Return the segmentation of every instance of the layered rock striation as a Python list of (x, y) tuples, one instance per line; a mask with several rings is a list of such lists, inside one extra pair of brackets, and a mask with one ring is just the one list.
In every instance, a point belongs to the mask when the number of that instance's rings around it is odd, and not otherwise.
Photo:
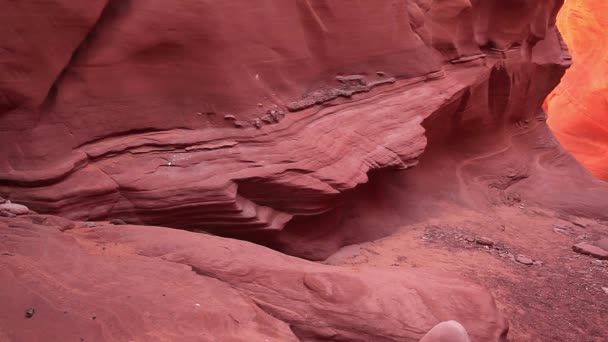
[(548, 128), (542, 103), (573, 61), (554, 21), (563, 1), (476, 0), (348, 1), (263, 0), (245, 4), (234, 1), (101, 0), (78, 4), (62, 0), (5, 2), (0, 45), (0, 202), (0, 275), (0, 300), (8, 308), (0, 313), (0, 339), (115, 340), (305, 340), (418, 341), (433, 325), (455, 318), (475, 341), (505, 341), (508, 327), (487, 291), (447, 273), (331, 266), (295, 258), (252, 243), (202, 234), (206, 232), (261, 242), (291, 255), (322, 261), (344, 245), (377, 239), (398, 230), (403, 225), (467, 207), (490, 215), (493, 205), (537, 206), (579, 216), (607, 219), (608, 186), (594, 177), (561, 147)]
[[(69, 10), (61, 1), (27, 2), (11, 4), (7, 24), (18, 32), (3, 43), (2, 89), (0, 194), (40, 212), (60, 215), (74, 219), (123, 219), (130, 223), (151, 224), (237, 236), (274, 234), (295, 218), (313, 216), (332, 210), (340, 195), (368, 181), (368, 174), (374, 170), (407, 169), (417, 164), (426, 146), (425, 126), (446, 124), (438, 113), (452, 110), (465, 120), (477, 118), (489, 124), (492, 131), (538, 114), (541, 99), (555, 86), (570, 60), (554, 23), (562, 1), (416, 1), (405, 3), (391, 1), (342, 3), (298, 1), (264, 1), (244, 8), (230, 2), (183, 2), (177, 5), (151, 1), (101, 1)], [(28, 13), (42, 13), (35, 27), (24, 22)], [(62, 35), (62, 44), (55, 44), (46, 35)], [(52, 24), (59, 21), (69, 23), (68, 28)], [(470, 103), (479, 103), (482, 107), (470, 108)]]

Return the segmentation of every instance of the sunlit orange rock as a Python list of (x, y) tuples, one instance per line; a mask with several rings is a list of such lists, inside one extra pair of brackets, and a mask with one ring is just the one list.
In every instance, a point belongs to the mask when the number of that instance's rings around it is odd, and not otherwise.
[(573, 65), (567, 72), (560, 84), (548, 98), (547, 102), (550, 114), (549, 123), (560, 143), (564, 146), (597, 177), (608, 181), (608, 54), (606, 49), (608, 44), (608, 2), (601, 0), (568, 0), (558, 16), (558, 25), (573, 57)]

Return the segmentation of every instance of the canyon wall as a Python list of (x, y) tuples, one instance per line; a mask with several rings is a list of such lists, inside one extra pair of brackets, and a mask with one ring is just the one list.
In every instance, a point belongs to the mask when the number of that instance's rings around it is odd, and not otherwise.
[[(469, 126), (481, 131), (496, 131), (539, 113), (541, 99), (555, 86), (570, 60), (554, 23), (562, 1), (412, 1), (348, 2), (350, 4), (304, 1), (262, 1), (244, 8), (233, 2), (183, 2), (178, 5), (146, 1), (108, 1), (71, 8), (60, 1), (8, 3), (11, 15), (4, 23), (16, 33), (3, 40), (1, 137), (0, 194), (42, 212), (78, 219), (124, 218), (127, 222), (153, 224), (193, 230), (201, 229), (227, 235), (274, 234), (294, 218), (318, 215), (331, 210), (340, 194), (366, 182), (371, 170), (406, 169), (416, 165), (428, 142), (422, 122), (452, 109)], [(45, 13), (33, 26), (26, 22), (27, 13)], [(446, 125), (445, 114), (433, 124)], [(482, 106), (468, 111), (470, 102)]]
[(608, 3), (600, 0), (572, 0), (567, 2), (558, 17), (558, 25), (567, 43), (574, 58), (574, 64), (568, 71), (557, 88), (548, 96), (547, 105), (550, 114), (549, 123), (559, 141), (563, 145), (598, 178), (608, 181), (608, 66), (608, 56), (605, 51), (608, 40)]
[[(496, 205), (555, 210), (561, 214), (607, 219), (608, 186), (595, 178), (561, 147), (547, 126), (543, 102), (573, 62), (555, 22), (562, 0), (415, 0), (341, 1), (297, 0), (224, 1), (94, 0), (82, 4), (67, 0), (0, 0), (6, 13), (0, 23), (0, 210), (0, 272), (0, 300), (11, 309), (0, 312), (0, 339), (30, 338), (136, 340), (251, 340), (418, 341), (435, 323), (456, 317), (477, 341), (505, 341), (508, 327), (488, 291), (448, 273), (335, 266), (298, 259), (324, 260), (343, 246), (385, 237), (406, 224), (468, 209), (489, 215)], [(32, 329), (20, 310), (34, 301), (40, 329)], [(242, 238), (265, 244), (291, 256), (255, 244), (200, 233)]]

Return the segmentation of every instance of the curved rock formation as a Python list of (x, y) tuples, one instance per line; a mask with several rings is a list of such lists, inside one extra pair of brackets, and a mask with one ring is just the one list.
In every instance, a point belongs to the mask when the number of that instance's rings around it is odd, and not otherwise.
[[(0, 284), (0, 299), (4, 305), (0, 315), (0, 339), (11, 341), (62, 340), (98, 340), (193, 341), (210, 340), (233, 341), (315, 341), (324, 340), (347, 341), (417, 341), (436, 324), (447, 319), (458, 319), (477, 341), (505, 341), (507, 323), (498, 311), (491, 296), (480, 287), (446, 274), (437, 274), (421, 271), (394, 272), (387, 269), (351, 268), (322, 265), (290, 257), (251, 243), (159, 227), (117, 226), (100, 223), (94, 226), (50, 216), (30, 215), (16, 218), (0, 218), (0, 274), (3, 280)], [(28, 307), (29, 319), (23, 318)]]
[[(380, 238), (408, 223), (466, 207), (488, 214), (495, 205), (539, 206), (579, 216), (607, 219), (608, 187), (585, 170), (556, 142), (546, 124), (542, 104), (572, 61), (554, 21), (562, 0), (474, 0), (354, 1), (262, 0), (244, 4), (234, 1), (100, 0), (76, 6), (65, 0), (23, 1), (6, 3), (0, 43), (0, 194), (10, 202), (0, 204), (1, 266), (0, 300), (10, 308), (0, 314), (0, 339), (27, 338), (135, 340), (307, 340), (417, 341), (438, 322), (457, 319), (475, 341), (505, 341), (507, 327), (486, 290), (446, 274), (328, 266), (291, 257), (251, 243), (199, 234), (205, 232), (262, 242), (285, 253), (315, 260), (324, 259), (344, 245)], [(28, 329), (31, 317), (36, 317), (39, 329)], [(120, 226), (90, 221), (110, 221)]]
[(559, 86), (551, 93), (547, 100), (548, 109), (550, 114), (549, 123), (559, 141), (583, 164), (598, 178), (608, 181), (608, 67), (608, 57), (605, 52), (605, 47), (608, 42), (608, 35), (605, 28), (608, 27), (608, 3), (600, 0), (572, 0), (567, 2), (558, 18), (558, 25), (574, 57), (574, 63), (571, 69), (567, 72)]
[[(0, 195), (25, 204), (37, 212), (58, 214), (75, 219), (121, 218), (131, 223), (159, 225), (231, 235), (256, 234), (279, 231), (295, 216), (317, 215), (333, 208), (338, 195), (368, 181), (368, 172), (383, 169), (406, 169), (416, 164), (427, 143), (422, 122), (452, 107), (480, 100), (486, 107), (465, 115), (491, 118), (493, 129), (537, 114), (538, 100), (556, 84), (568, 61), (553, 21), (562, 1), (473, 1), (359, 2), (346, 4), (300, 1), (266, 1), (243, 9), (229, 2), (184, 2), (177, 6), (147, 1), (108, 1), (101, 10), (93, 5), (82, 11), (45, 11), (49, 20), (41, 20), (36, 30), (25, 28), (4, 46), (9, 62), (2, 65), (5, 111), (0, 118), (1, 139)], [(72, 44), (51, 48), (56, 51), (44, 60), (23, 58), (39, 51), (26, 50), (23, 41), (41, 41), (40, 31), (61, 34), (62, 27), (51, 25), (56, 20), (75, 20)], [(12, 6), (10, 26), (28, 13), (43, 11), (39, 2), (26, 2), (27, 6)], [(39, 81), (36, 89), (24, 85), (33, 73)], [(42, 64), (50, 66), (42, 75), (37, 69)], [(532, 73), (539, 81), (531, 88)]]

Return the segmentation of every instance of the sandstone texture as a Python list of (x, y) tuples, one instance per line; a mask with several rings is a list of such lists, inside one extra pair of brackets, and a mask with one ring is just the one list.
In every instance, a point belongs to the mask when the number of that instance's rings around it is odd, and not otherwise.
[(600, 0), (571, 0), (566, 2), (558, 17), (558, 25), (571, 52), (574, 62), (560, 84), (548, 97), (547, 104), (550, 115), (549, 123), (560, 143), (569, 151), (598, 178), (608, 181), (608, 56), (605, 52), (608, 39), (606, 32), (608, 25), (608, 2)]
[[(362, 341), (417, 341), (436, 324), (449, 319), (457, 319), (474, 339), (485, 341), (504, 341), (508, 327), (506, 321), (498, 311), (490, 294), (481, 287), (446, 274), (419, 271), (395, 272), (388, 269), (354, 268), (323, 265), (291, 257), (252, 243), (160, 227), (99, 224), (92, 228), (80, 222), (68, 222), (74, 225), (66, 229), (65, 220), (36, 215), (29, 215), (16, 218), (0, 218), (0, 274), (3, 280), (0, 284), (0, 300), (4, 306), (0, 313), (0, 338), (4, 341), (66, 341), (83, 339), (87, 341), (166, 341), (170, 340), (189, 341), (299, 341), (335, 340)], [(35, 311), (28, 319), (23, 318), (29, 307)]]
[[(371, 242), (434, 218), (452, 219), (463, 213), (481, 216), (486, 228), (494, 225), (499, 210), (509, 210), (507, 217), (551, 212), (551, 226), (560, 218), (575, 217), (561, 235), (545, 229), (572, 254), (569, 234), (581, 234), (587, 221), (599, 240), (603, 235), (598, 222), (608, 221), (608, 184), (597, 179), (561, 146), (547, 125), (543, 104), (573, 61), (555, 21), (563, 0), (509, 0), (315, 1), (295, 0), (223, 1), (97, 0), (78, 3), (65, 0), (0, 0), (4, 11), (0, 25), (0, 267), (0, 340), (237, 341), (418, 341), (438, 323), (438, 330), (474, 341), (507, 341), (508, 324), (494, 303), (492, 286), (509, 282), (486, 283), (485, 288), (450, 272), (449, 266), (435, 269), (329, 264)], [(546, 267), (521, 267), (513, 256), (523, 252), (546, 261), (539, 242), (525, 239), (540, 231), (538, 226), (500, 223), (500, 230), (453, 234), (459, 236), (492, 236), (481, 244), (462, 242), (487, 255), (511, 256), (520, 273), (554, 268), (549, 257)], [(538, 250), (506, 246), (496, 237), (516, 232), (516, 243), (538, 246)], [(431, 245), (459, 228), (448, 225), (433, 229)], [(565, 123), (551, 108), (558, 95), (548, 100), (552, 120)], [(581, 1), (568, 1), (568, 11), (582, 8)], [(475, 268), (482, 275), (486, 264), (479, 262)], [(591, 171), (602, 173), (602, 161)]]
[(578, 253), (587, 255), (600, 259), (604, 259), (608, 260), (608, 251), (605, 250), (601, 248), (584, 242), (576, 244), (572, 247), (574, 251)]
[[(543, 130), (541, 102), (558, 81), (571, 61), (554, 21), (562, 1), (437, 1), (336, 3), (295, 1), (266, 1), (242, 8), (230, 2), (184, 1), (178, 5), (157, 1), (108, 1), (71, 8), (59, 1), (9, 3), (9, 27), (21, 28), (2, 44), (5, 62), (1, 67), (4, 109), (0, 119), (0, 195), (40, 212), (84, 220), (120, 218), (131, 223), (158, 225), (241, 237), (269, 239), (291, 224), (298, 230), (300, 220), (333, 211), (344, 193), (368, 181), (370, 173), (412, 168), (431, 143), (446, 146), (465, 137), (481, 149), (493, 143), (520, 144), (543, 153), (549, 162), (566, 155), (551, 144), (548, 132), (531, 132), (529, 136), (543, 136), (542, 141), (525, 143), (526, 128)], [(517, 162), (492, 187), (503, 189), (535, 172), (531, 162)], [(23, 22), (29, 13), (42, 13), (34, 28)], [(307, 109), (287, 113), (293, 103), (312, 103)], [(57, 21), (72, 23), (66, 35)], [(61, 45), (44, 35), (63, 36)], [(237, 128), (225, 115), (239, 119)]]

